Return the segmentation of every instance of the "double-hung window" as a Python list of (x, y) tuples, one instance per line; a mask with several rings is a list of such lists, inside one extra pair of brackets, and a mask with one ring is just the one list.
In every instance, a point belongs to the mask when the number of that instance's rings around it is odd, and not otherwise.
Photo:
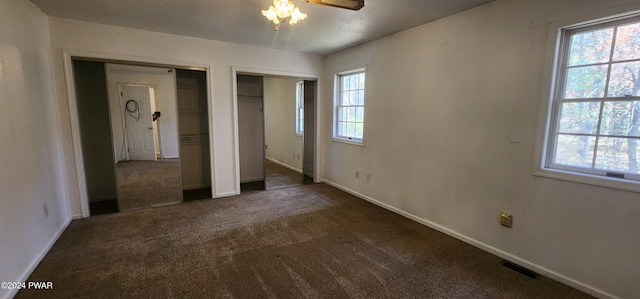
[(334, 128), (334, 133), (333, 137), (336, 139), (359, 143), (363, 143), (364, 127), (365, 84), (365, 72), (363, 68), (342, 73), (336, 75), (336, 90), (334, 110), (335, 119)]
[(640, 17), (635, 16), (586, 26), (563, 29), (561, 33), (551, 111), (545, 159), (544, 163), (546, 168), (575, 173), (629, 180), (640, 180)]
[(296, 127), (295, 125), (297, 135), (302, 135), (304, 131), (304, 81), (300, 81), (296, 83)]

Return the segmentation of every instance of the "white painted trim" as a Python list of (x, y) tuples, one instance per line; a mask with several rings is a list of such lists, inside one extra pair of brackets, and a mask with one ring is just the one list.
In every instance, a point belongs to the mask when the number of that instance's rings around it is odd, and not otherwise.
[(75, 220), (85, 218), (82, 214), (76, 214), (78, 213), (72, 215), (72, 220)]
[(241, 194), (240, 179), (240, 166), (239, 143), (239, 135), (238, 112), (238, 106), (237, 83), (237, 71), (235, 67), (232, 67), (232, 101), (233, 113), (232, 118), (233, 124), (233, 128), (234, 160), (234, 170), (233, 168), (234, 176), (234, 181), (235, 195)]
[(601, 298), (615, 298), (615, 296), (595, 287), (571, 278), (526, 260), (487, 244), (457, 232), (433, 222), (410, 213), (345, 187), (326, 179), (322, 179), (322, 182), (376, 205), (438, 231), (478, 248), (502, 258), (532, 270), (542, 275), (584, 292), (593, 296)]
[(63, 50), (62, 52), (63, 58), (63, 65), (65, 77), (65, 84), (67, 95), (67, 100), (71, 124), (71, 129), (73, 153), (75, 165), (77, 184), (82, 218), (90, 216), (88, 196), (86, 184), (86, 179), (84, 169), (84, 162), (81, 144), (79, 118), (78, 120), (77, 100), (75, 92), (75, 81), (73, 75), (73, 68), (71, 54)]
[(266, 160), (268, 160), (274, 163), (289, 169), (298, 173), (302, 174), (302, 170), (298, 169), (294, 167), (279, 161), (272, 158), (266, 157)]
[[(66, 229), (71, 222), (71, 219), (67, 219), (48, 242), (46, 246), (42, 250), (30, 264), (17, 281), (25, 282), (28, 281), (29, 277), (36, 268), (47, 254), (55, 243)], [(8, 292), (6, 298), (13, 298), (17, 293), (20, 289), (13, 289)]]
[(63, 66), (65, 77), (65, 83), (67, 95), (67, 101), (71, 123), (71, 130), (73, 149), (73, 153), (76, 171), (78, 191), (82, 217), (85, 218), (90, 216), (88, 197), (85, 176), (80, 135), (80, 129), (77, 111), (77, 98), (75, 92), (75, 84), (73, 73), (72, 57), (77, 57), (101, 60), (110, 60), (122, 62), (129, 62), (133, 64), (154, 64), (175, 67), (182, 67), (188, 69), (204, 69), (207, 75), (208, 105), (209, 103), (208, 119), (210, 127), (209, 135), (210, 145), (210, 160), (212, 187), (212, 196), (217, 197), (215, 190), (215, 153), (213, 145), (214, 134), (213, 111), (211, 85), (210, 79), (211, 65), (205, 63), (189, 62), (180, 60), (148, 57), (126, 55), (83, 51), (67, 50), (62, 49), (63, 61)]
[(217, 198), (227, 197), (239, 195), (234, 191), (230, 191), (232, 192), (224, 192), (217, 194), (218, 197)]

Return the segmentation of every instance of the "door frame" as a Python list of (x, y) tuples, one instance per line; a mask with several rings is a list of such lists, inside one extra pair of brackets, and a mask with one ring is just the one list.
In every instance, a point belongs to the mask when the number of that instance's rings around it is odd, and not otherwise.
[(319, 75), (313, 74), (293, 72), (272, 70), (253, 68), (232, 66), (232, 82), (233, 102), (234, 146), (234, 166), (236, 194), (240, 194), (240, 170), (239, 147), (238, 109), (237, 78), (237, 74), (246, 75), (281, 77), (293, 77), (316, 82), (316, 96), (315, 105), (314, 134), (314, 182), (316, 183), (320, 182), (319, 177), (318, 156), (318, 136), (320, 136), (319, 115), (320, 110), (319, 103), (321, 84)]
[(67, 106), (70, 119), (73, 161), (75, 166), (76, 186), (70, 180), (65, 179), (69, 191), (74, 190), (78, 191), (78, 199), (81, 213), (72, 215), (72, 219), (86, 218), (90, 216), (89, 203), (80, 135), (80, 128), (78, 115), (73, 66), (73, 60), (81, 60), (130, 65), (197, 70), (205, 71), (207, 79), (207, 99), (209, 107), (208, 115), (211, 173), (211, 187), (212, 195), (216, 196), (215, 183), (215, 150), (213, 144), (215, 129), (214, 131), (213, 114), (211, 76), (211, 65), (177, 60), (113, 54), (79, 51), (62, 50), (63, 65)]

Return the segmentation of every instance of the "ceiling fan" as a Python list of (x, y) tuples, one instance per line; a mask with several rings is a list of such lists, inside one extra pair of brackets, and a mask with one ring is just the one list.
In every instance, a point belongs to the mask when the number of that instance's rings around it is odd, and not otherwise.
[(364, 7), (364, 0), (306, 0), (307, 2), (324, 5), (336, 7), (353, 10), (359, 10)]
[[(266, 10), (262, 10), (262, 13), (268, 20), (273, 22), (276, 31), (278, 31), (280, 23), (288, 19), (291, 25), (295, 24), (307, 17), (307, 13), (302, 13), (299, 8), (294, 5), (292, 0), (273, 0), (273, 4)], [(364, 5), (364, 0), (306, 0), (307, 2), (353, 10), (360, 10)]]

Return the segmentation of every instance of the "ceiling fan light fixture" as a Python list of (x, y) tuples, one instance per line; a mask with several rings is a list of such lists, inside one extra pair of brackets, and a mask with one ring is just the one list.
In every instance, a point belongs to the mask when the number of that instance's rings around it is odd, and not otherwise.
[(266, 10), (262, 10), (262, 14), (270, 21), (274, 23), (276, 32), (278, 29), (278, 25), (283, 21), (288, 18), (291, 25), (296, 24), (298, 21), (303, 20), (307, 17), (307, 14), (301, 12), (298, 7), (293, 4), (292, 0), (274, 0), (272, 5)]

